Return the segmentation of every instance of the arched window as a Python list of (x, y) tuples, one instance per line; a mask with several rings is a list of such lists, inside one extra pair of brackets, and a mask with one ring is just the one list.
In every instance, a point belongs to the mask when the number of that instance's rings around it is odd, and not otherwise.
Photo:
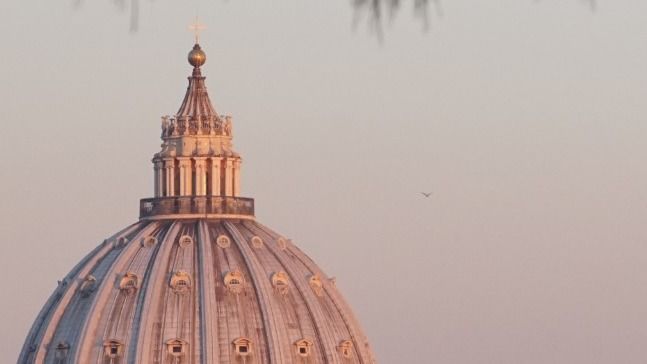
[(224, 249), (229, 247), (231, 245), (231, 241), (229, 237), (225, 235), (221, 235), (217, 237), (216, 242), (219, 247)]

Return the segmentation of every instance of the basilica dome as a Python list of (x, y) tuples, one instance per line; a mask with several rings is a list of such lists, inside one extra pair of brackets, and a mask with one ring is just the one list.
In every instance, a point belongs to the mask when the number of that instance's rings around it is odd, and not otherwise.
[(268, 363), (272, 364), (375, 363), (366, 337), (351, 310), (335, 286), (335, 282), (289, 239), (258, 222), (254, 215), (254, 200), (240, 196), (241, 156), (233, 150), (232, 117), (218, 114), (210, 101), (200, 67), (206, 62), (206, 56), (197, 43), (188, 57), (193, 69), (182, 105), (175, 115), (162, 117), (162, 148), (154, 157), (154, 197), (140, 200), (140, 220), (110, 236), (78, 263), (59, 284), (37, 317), (25, 341), (17, 363), (99, 363), (103, 364), (150, 363), (186, 364), (191, 363)]

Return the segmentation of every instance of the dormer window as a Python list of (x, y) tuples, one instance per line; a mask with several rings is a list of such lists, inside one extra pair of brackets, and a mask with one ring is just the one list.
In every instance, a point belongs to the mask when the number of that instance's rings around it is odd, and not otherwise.
[(272, 284), (274, 287), (280, 294), (285, 295), (288, 293), (289, 289), (288, 277), (286, 273), (281, 271), (276, 273), (272, 275)]
[(296, 342), (295, 343), (296, 350), (297, 354), (301, 357), (307, 357), (311, 356), (313, 346), (313, 342), (307, 339), (303, 339)]
[(244, 278), (243, 274), (239, 271), (233, 271), (228, 273), (225, 277), (224, 282), (225, 286), (233, 293), (237, 294), (243, 291), (244, 285)]
[(170, 284), (171, 288), (173, 289), (175, 293), (181, 294), (185, 293), (189, 291), (191, 287), (191, 277), (187, 272), (183, 271), (179, 271), (174, 273), (171, 279)]
[(66, 342), (60, 342), (56, 347), (55, 357), (59, 362), (63, 362), (63, 360), (67, 358), (70, 347), (68, 343)]
[(352, 358), (353, 354), (353, 345), (352, 341), (348, 340), (346, 340), (341, 342), (338, 348), (339, 351), (342, 356), (343, 357), (349, 359), (347, 358)]
[(119, 357), (122, 356), (123, 350), (123, 345), (120, 341), (113, 339), (104, 342), (104, 355), (109, 358), (114, 359)]
[(83, 281), (81, 285), (80, 290), (81, 297), (86, 298), (90, 296), (94, 291), (96, 287), (96, 278), (92, 275), (88, 275)]
[(235, 340), (234, 340), (233, 344), (236, 355), (241, 356), (247, 356), (251, 355), (252, 349), (252, 341), (247, 338), (239, 338)]
[(117, 248), (121, 248), (123, 247), (128, 243), (128, 239), (125, 237), (119, 237), (115, 243), (115, 245)]
[(174, 357), (179, 357), (185, 355), (187, 351), (188, 346), (187, 342), (181, 339), (172, 339), (166, 342), (167, 349), (167, 353), (170, 355)]
[(142, 240), (142, 247), (148, 248), (152, 247), (158, 243), (157, 238), (156, 238), (153, 236), (149, 236), (143, 239)]

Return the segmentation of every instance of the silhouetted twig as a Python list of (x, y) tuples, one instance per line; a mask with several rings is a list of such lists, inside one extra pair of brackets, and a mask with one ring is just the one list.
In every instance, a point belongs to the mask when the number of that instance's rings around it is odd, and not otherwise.
[[(378, 39), (382, 40), (384, 34), (383, 28), (386, 21), (392, 22), (400, 8), (408, 1), (399, 0), (350, 0), (353, 7), (356, 11), (353, 22), (353, 26), (357, 27), (362, 17), (366, 14), (369, 28), (375, 33)], [(431, 24), (430, 8), (432, 8), (433, 14), (437, 17), (443, 17), (443, 10), (441, 4), (441, 0), (411, 0), (414, 16), (420, 20), (425, 31), (429, 29)], [(139, 29), (140, 0), (111, 0), (119, 10), (125, 12), (129, 7), (130, 17), (129, 28), (131, 32), (135, 32)], [(588, 5), (593, 12), (597, 9), (597, 0), (579, 0)], [(84, 0), (72, 0), (74, 7), (80, 7)], [(388, 17), (385, 20), (385, 13)]]

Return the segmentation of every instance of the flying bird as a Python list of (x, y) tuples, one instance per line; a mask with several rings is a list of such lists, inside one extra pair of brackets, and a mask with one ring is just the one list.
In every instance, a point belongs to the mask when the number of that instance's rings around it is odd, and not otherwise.
[(432, 192), (427, 192), (429, 193), (424, 192), (420, 192), (425, 198), (429, 198), (432, 194)]

